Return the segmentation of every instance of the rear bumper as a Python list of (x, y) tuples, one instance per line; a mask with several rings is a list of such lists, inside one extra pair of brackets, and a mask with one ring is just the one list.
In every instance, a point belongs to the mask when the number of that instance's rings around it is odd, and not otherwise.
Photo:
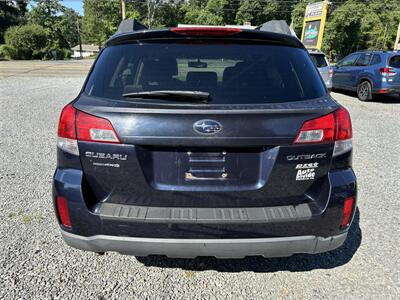
[(165, 255), (169, 257), (190, 258), (194, 258), (200, 256), (212, 256), (218, 258), (242, 258), (248, 256), (281, 257), (285, 257), (300, 253), (314, 254), (332, 250), (342, 245), (347, 237), (347, 232), (332, 237), (302, 236), (271, 238), (235, 239), (174, 239), (152, 238), (128, 237), (100, 235), (85, 237), (62, 231), (62, 235), (66, 243), (70, 246), (79, 249), (88, 251), (99, 252), (112, 251), (130, 255), (140, 256), (157, 255)]
[(123, 205), (103, 205), (101, 209), (90, 209), (85, 200), (83, 172), (75, 169), (56, 169), (53, 185), (53, 203), (59, 194), (68, 200), (68, 205), (72, 226), (72, 230), (61, 226), (62, 234), (67, 244), (75, 248), (96, 252), (105, 252), (110, 251), (139, 256), (156, 255), (165, 255), (172, 257), (214, 256), (218, 258), (238, 258), (248, 256), (283, 257), (298, 253), (318, 253), (332, 250), (340, 246), (346, 238), (347, 229), (340, 228), (344, 198), (349, 197), (356, 197), (356, 177), (351, 169), (330, 172), (325, 184), (329, 184), (326, 206), (317, 208), (318, 202), (314, 202), (305, 208), (303, 204), (290, 207), (278, 207), (262, 208), (258, 207), (242, 208), (196, 208), (127, 207)]
[(399, 94), (400, 92), (400, 85), (396, 85), (382, 84), (382, 86), (380, 87), (373, 88), (372, 91), (373, 94)]

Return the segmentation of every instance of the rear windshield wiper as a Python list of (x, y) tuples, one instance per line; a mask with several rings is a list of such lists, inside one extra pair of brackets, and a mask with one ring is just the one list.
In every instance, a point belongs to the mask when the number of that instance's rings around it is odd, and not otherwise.
[(141, 99), (157, 99), (177, 101), (192, 102), (197, 102), (208, 103), (210, 97), (210, 93), (201, 91), (196, 91), (174, 90), (158, 90), (154, 91), (148, 91), (136, 92), (126, 93), (121, 96), (134, 99), (136, 98)]

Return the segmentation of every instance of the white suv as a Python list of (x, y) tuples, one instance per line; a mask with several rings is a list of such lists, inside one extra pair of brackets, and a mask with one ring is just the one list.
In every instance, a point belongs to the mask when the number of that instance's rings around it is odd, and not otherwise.
[(313, 61), (317, 67), (323, 79), (325, 84), (330, 91), (332, 88), (332, 82), (333, 70), (329, 63), (329, 62), (324, 53), (317, 49), (308, 49), (310, 55)]

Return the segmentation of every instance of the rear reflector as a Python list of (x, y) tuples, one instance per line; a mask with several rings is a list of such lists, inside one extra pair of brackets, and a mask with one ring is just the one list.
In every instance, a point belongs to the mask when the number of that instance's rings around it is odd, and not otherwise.
[(379, 88), (378, 93), (383, 94), (388, 93), (389, 90), (387, 89), (380, 89)]
[(349, 197), (344, 200), (344, 202), (342, 215), (342, 219), (340, 225), (340, 226), (342, 229), (347, 227), (350, 225), (352, 213), (353, 213), (354, 202), (354, 198), (353, 197)]
[(78, 140), (94, 142), (115, 143), (121, 143), (109, 120), (91, 115), (77, 110), (70, 104), (64, 107), (61, 113), (58, 129), (58, 137), (57, 146), (64, 151), (79, 157)]
[(335, 157), (345, 153), (351, 150), (352, 148), (352, 139), (349, 139), (345, 140), (335, 141), (334, 149), (333, 153), (333, 157)]
[(78, 144), (76, 139), (72, 139), (60, 137), (58, 137), (57, 142), (57, 147), (63, 150), (64, 151), (74, 155), (79, 156), (79, 151)]
[(213, 27), (175, 27), (170, 29), (172, 32), (183, 35), (205, 36), (227, 36), (236, 34), (242, 31), (241, 30), (240, 28), (235, 28)]
[(61, 224), (65, 227), (70, 229), (72, 228), (69, 214), (68, 207), (67, 199), (63, 197), (59, 196), (57, 196), (57, 209)]

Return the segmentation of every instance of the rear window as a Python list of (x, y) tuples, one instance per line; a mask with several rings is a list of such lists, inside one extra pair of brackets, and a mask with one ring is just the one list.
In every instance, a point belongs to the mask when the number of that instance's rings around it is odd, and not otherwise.
[[(161, 90), (170, 90), (201, 91), (210, 93), (210, 105), (217, 104), (260, 104), (295, 101), (317, 98), (324, 96), (326, 91), (320, 78), (307, 53), (304, 49), (272, 45), (224, 44), (207, 43), (200, 41), (187, 43), (177, 41), (172, 43), (153, 42), (138, 44), (127, 44), (111, 46), (105, 49), (101, 54), (85, 87), (85, 92), (91, 96), (129, 101), (135, 100), (122, 97), (124, 93)], [(154, 98), (145, 101), (158, 102)]]
[(328, 65), (324, 55), (322, 54), (310, 54), (311, 57), (315, 65), (319, 68), (327, 67)]
[(389, 66), (395, 68), (400, 68), (400, 56), (398, 55), (394, 55), (396, 56), (392, 56), (389, 60)]

